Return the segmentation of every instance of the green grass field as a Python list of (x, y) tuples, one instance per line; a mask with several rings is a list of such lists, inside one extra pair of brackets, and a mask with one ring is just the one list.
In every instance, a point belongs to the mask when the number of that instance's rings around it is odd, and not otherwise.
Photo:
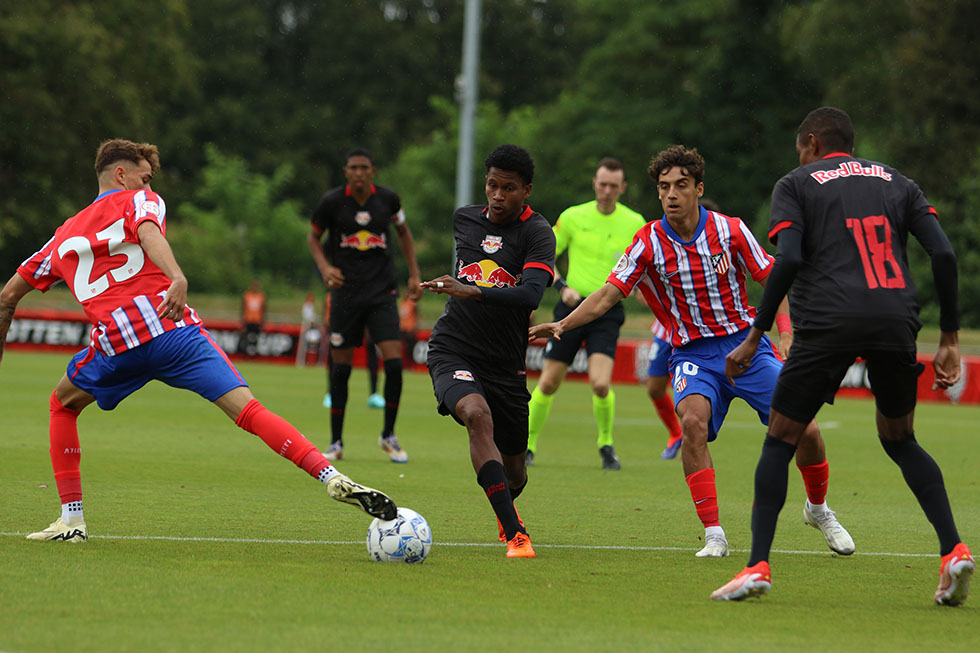
[[(702, 532), (678, 462), (658, 459), (667, 437), (641, 387), (618, 386), (616, 444), (624, 469), (614, 473), (600, 470), (587, 385), (569, 382), (557, 395), (526, 490), (518, 502), (539, 556), (533, 560), (509, 560), (496, 539), (496, 522), (470, 468), (464, 429), (436, 414), (428, 376), (407, 375), (398, 432), (411, 460), (407, 465), (392, 465), (376, 445), (382, 413), (362, 407), (367, 394), (364, 371), (354, 371), (341, 470), (426, 516), (436, 542), (423, 565), (387, 565), (370, 561), (363, 545), (369, 518), (351, 507), (330, 501), (323, 487), (229, 422), (219, 410), (187, 392), (152, 383), (109, 414), (91, 406), (79, 420), (86, 519), (92, 539), (81, 546), (28, 542), (21, 535), (43, 527), (58, 516), (59, 504), (47, 452), (47, 399), (69, 356), (6, 352), (0, 374), (2, 425), (0, 452), (0, 651), (254, 650), (419, 651), (685, 650), (974, 651), (980, 647), (979, 595), (959, 609), (932, 605), (939, 567), (935, 535), (895, 467), (875, 442), (872, 403), (844, 400), (820, 414), (832, 469), (829, 502), (856, 540), (858, 553), (843, 559), (828, 552), (820, 534), (802, 523), (803, 490), (799, 475), (791, 469), (789, 498), (776, 534), (772, 593), (758, 601), (713, 603), (707, 595), (741, 569), (747, 557), (752, 478), (764, 431), (744, 404), (735, 404), (720, 439), (713, 445), (722, 520), (734, 551), (730, 559), (695, 559)], [(980, 408), (921, 405), (918, 412), (918, 438), (942, 466), (961, 537), (980, 548), (976, 434)], [(324, 450), (329, 442), (328, 413), (322, 408), (323, 370), (242, 363), (240, 368), (264, 405), (288, 418)]]

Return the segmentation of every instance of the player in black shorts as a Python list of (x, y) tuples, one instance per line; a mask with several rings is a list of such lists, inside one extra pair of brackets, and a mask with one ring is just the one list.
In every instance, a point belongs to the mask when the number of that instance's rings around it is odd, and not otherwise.
[(938, 536), (942, 558), (939, 585), (933, 600), (940, 605), (957, 605), (965, 601), (975, 564), (967, 546), (959, 539), (939, 467), (915, 440), (913, 425), (917, 379), (923, 368), (916, 360), (916, 335), (920, 328), (917, 297), (906, 258), (906, 241), (911, 232), (929, 254), (940, 307), (941, 342), (933, 362), (936, 388), (948, 388), (960, 379), (958, 334), (956, 258), (932, 208), (916, 184), (888, 165), (853, 157), (853, 125), (845, 112), (825, 106), (810, 113), (798, 128), (797, 145), (801, 165), (777, 182), (772, 195), (770, 237), (779, 248), (750, 336), (726, 357), (726, 371), (733, 383), (748, 366), (761, 337), (771, 325), (776, 308), (792, 284), (791, 310), (795, 332), (794, 343), (773, 395), (769, 429), (756, 471), (752, 526), (753, 544), (747, 567), (730, 582), (714, 592), (711, 598), (737, 600), (766, 593), (772, 587), (768, 559), (778, 516), (786, 497), (787, 467), (803, 429), (824, 403), (831, 403), (849, 365), (859, 356), (865, 359), (877, 410), (878, 437), (886, 453), (897, 465)]
[(402, 355), (397, 304), (397, 283), (391, 244), (391, 226), (395, 226), (395, 234), (409, 270), (408, 295), (416, 299), (421, 296), (420, 279), (413, 240), (398, 196), (392, 189), (372, 183), (376, 169), (371, 155), (364, 149), (355, 149), (348, 153), (344, 170), (348, 183), (330, 190), (322, 197), (313, 213), (307, 244), (325, 284), (333, 293), (329, 323), (331, 416), (332, 443), (325, 454), (329, 460), (340, 460), (343, 455), (342, 433), (354, 348), (361, 345), (366, 329), (382, 353), (385, 376), (384, 393), (385, 405), (383, 427), (378, 443), (394, 462), (407, 463), (407, 455), (393, 431), (402, 389)]
[(485, 159), (487, 205), (464, 206), (456, 210), (453, 219), (457, 264), (454, 275), (445, 275), (421, 284), (426, 290), (449, 295), (444, 313), (434, 325), (429, 342), (428, 363), (440, 414), (453, 416), (468, 432), (471, 463), (497, 517), (500, 539), (507, 542), (507, 557), (535, 557), (534, 549), (512, 502), (525, 489), (527, 478), (525, 463), (528, 428), (528, 399), (525, 359), (530, 316), (554, 278), (555, 237), (548, 220), (525, 204), (532, 187), (534, 164), (527, 150), (514, 145), (501, 145)]

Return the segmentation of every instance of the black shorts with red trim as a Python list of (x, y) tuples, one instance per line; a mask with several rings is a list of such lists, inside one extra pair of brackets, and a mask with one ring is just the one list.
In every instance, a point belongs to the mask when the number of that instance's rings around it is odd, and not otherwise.
[[(547, 342), (544, 357), (571, 365), (577, 353), (584, 344), (588, 356), (598, 352), (615, 359), (616, 346), (621, 327), (625, 320), (625, 312), (621, 302), (616, 304), (603, 315), (590, 322), (563, 333), (560, 340), (552, 338)], [(559, 300), (554, 311), (554, 320), (559, 321), (571, 313), (574, 309)]]

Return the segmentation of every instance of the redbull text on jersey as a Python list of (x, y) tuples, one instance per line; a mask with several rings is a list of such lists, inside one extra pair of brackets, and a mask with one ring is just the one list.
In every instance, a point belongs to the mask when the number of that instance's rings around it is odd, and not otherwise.
[(821, 185), (831, 180), (845, 178), (853, 176), (864, 176), (881, 178), (886, 181), (892, 181), (892, 175), (888, 173), (879, 165), (873, 165), (866, 167), (862, 166), (859, 161), (849, 161), (839, 164), (838, 169), (815, 171), (809, 175)]

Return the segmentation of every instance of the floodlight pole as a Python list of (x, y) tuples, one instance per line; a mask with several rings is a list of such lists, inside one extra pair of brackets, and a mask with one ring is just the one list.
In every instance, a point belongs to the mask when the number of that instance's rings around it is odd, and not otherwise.
[(480, 32), (481, 0), (466, 0), (464, 20), (462, 75), (458, 82), (461, 104), (457, 167), (456, 192), (455, 205), (458, 207), (472, 203), (474, 139), (474, 132), (478, 93), (478, 76)]

